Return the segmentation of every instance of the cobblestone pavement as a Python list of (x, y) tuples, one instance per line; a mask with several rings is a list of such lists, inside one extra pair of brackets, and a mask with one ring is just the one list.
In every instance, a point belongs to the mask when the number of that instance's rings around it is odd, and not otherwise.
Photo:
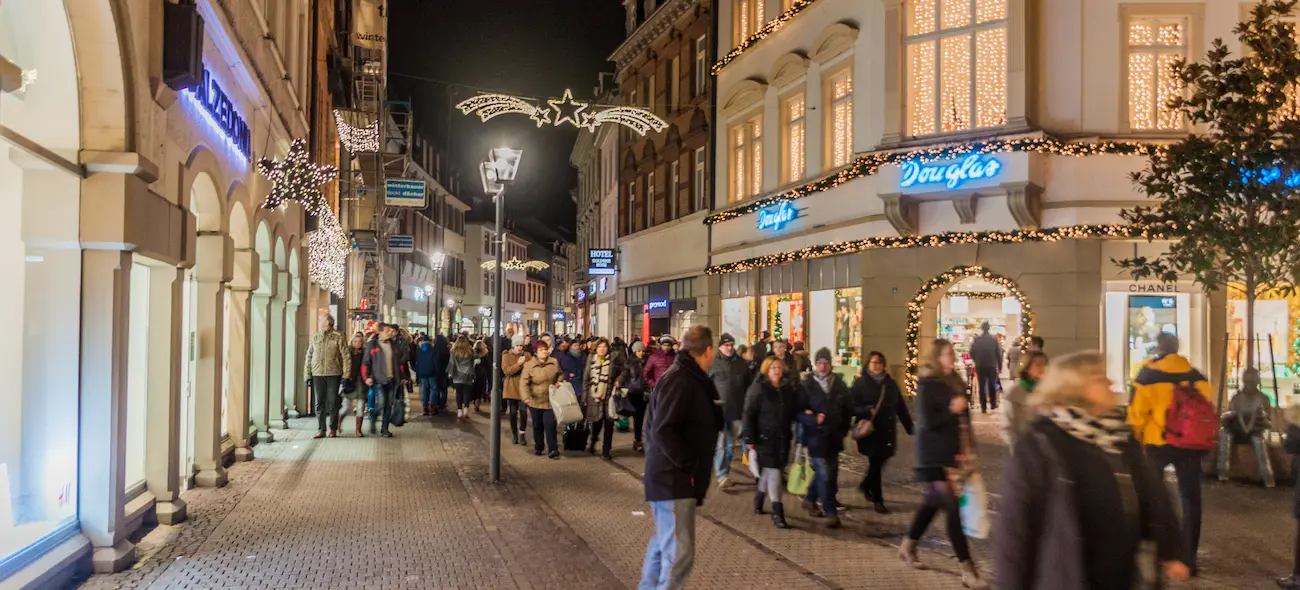
[[(141, 561), (128, 572), (88, 578), (81, 588), (433, 588), (610, 589), (635, 587), (652, 526), (640, 483), (642, 456), (631, 451), (631, 435), (617, 434), (613, 463), (578, 452), (565, 452), (560, 461), (532, 456), (531, 447), (512, 445), (504, 429), (502, 484), (487, 483), (487, 420), (484, 414), (464, 423), (445, 415), (429, 419), (416, 416), (390, 440), (376, 437), (311, 440), (312, 420), (293, 421), (294, 431), (277, 431), (277, 442), (257, 446), (257, 460), (232, 466), (229, 487), (187, 491), (190, 520), (177, 526), (157, 526), (137, 540)], [(924, 541), (926, 570), (907, 569), (895, 558), (896, 547), (921, 496), (910, 481), (911, 443), (905, 436), (898, 455), (886, 471), (886, 494), (894, 513), (884, 517), (867, 509), (855, 489), (863, 468), (857, 453), (845, 453), (841, 500), (850, 504), (843, 529), (829, 530), (803, 513), (794, 497), (785, 499), (793, 530), (775, 530), (768, 517), (752, 515), (752, 479), (737, 461), (734, 490), (711, 492), (698, 520), (698, 553), (690, 588), (960, 588), (940, 518)], [(1260, 588), (1272, 586), (1272, 577), (1289, 569), (1289, 491), (1206, 482), (1207, 509), (1198, 588)], [(995, 495), (1005, 452), (990, 421), (977, 416), (982, 465)], [(988, 541), (973, 543), (977, 561), (989, 566)]]

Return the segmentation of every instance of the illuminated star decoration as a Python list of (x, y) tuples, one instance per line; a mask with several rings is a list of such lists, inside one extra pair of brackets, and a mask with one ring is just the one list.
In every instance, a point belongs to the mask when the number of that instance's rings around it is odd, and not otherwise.
[(565, 89), (563, 96), (559, 101), (551, 99), (546, 102), (557, 114), (553, 124), (558, 126), (567, 120), (575, 126), (582, 126), (585, 122), (585, 116), (582, 112), (588, 108), (589, 103), (573, 100), (571, 89)]
[(628, 106), (611, 107), (593, 111), (591, 103), (574, 100), (570, 89), (566, 89), (560, 99), (547, 99), (545, 105), (539, 106), (521, 97), (498, 93), (482, 94), (470, 98), (456, 105), (465, 115), (476, 114), (484, 122), (503, 114), (521, 114), (530, 117), (539, 128), (548, 123), (558, 126), (564, 123), (594, 131), (596, 127), (608, 123), (621, 124), (643, 136), (651, 131), (660, 132), (667, 128), (668, 123), (647, 110)]
[(307, 140), (299, 138), (294, 140), (285, 159), (281, 161), (274, 161), (267, 158), (260, 160), (257, 167), (260, 173), (272, 182), (272, 189), (261, 207), (265, 209), (272, 209), (291, 201), (300, 203), (308, 214), (319, 216), (330, 211), (317, 187), (334, 179), (338, 170), (332, 166), (322, 166), (313, 164), (308, 161)]

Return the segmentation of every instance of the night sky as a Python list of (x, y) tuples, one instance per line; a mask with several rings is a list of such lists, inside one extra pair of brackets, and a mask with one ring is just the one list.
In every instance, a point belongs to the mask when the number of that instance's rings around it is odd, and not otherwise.
[[(613, 64), (606, 59), (625, 38), (624, 10), (619, 0), (390, 0), (389, 99), (413, 101), (416, 127), (446, 147), (449, 129), (452, 159), (461, 172), (462, 198), (483, 197), (476, 167), (496, 144), (525, 150), (517, 181), (507, 196), (507, 218), (536, 217), (572, 240), (576, 207), (568, 193), (576, 184), (576, 173), (568, 161), (578, 130), (570, 125), (538, 127), (524, 115), (503, 115), (484, 124), (474, 115), (465, 116), (450, 106), (483, 90), (533, 97), (559, 97), (566, 88), (573, 88), (575, 99), (591, 99), (599, 72), (613, 72)], [(457, 93), (449, 105), (448, 88)], [(421, 80), (403, 75), (431, 78), (438, 81)]]

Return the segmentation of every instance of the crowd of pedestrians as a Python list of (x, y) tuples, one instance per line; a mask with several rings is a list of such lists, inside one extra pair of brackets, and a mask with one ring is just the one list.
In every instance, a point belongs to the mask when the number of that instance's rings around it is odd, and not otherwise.
[[(509, 420), (512, 444), (532, 445), (535, 455), (557, 459), (565, 449), (612, 459), (614, 430), (632, 431), (633, 452), (645, 455), (645, 492), (655, 529), (646, 554), (640, 588), (683, 588), (694, 561), (696, 512), (712, 485), (723, 491), (753, 482), (753, 511), (788, 529), (785, 495), (793, 495), (808, 515), (827, 529), (840, 527), (839, 462), (848, 440), (866, 460), (866, 474), (856, 487), (876, 513), (889, 514), (882, 483), (885, 465), (897, 453), (899, 429), (916, 439), (912, 472), (924, 494), (898, 549), (901, 561), (922, 568), (918, 543), (940, 512), (965, 587), (988, 588), (970, 552), (962, 496), (980, 477), (970, 419), (973, 402), (997, 413), (1010, 454), (1003, 476), (993, 544), (998, 588), (1152, 588), (1196, 575), (1201, 523), (1202, 458), (1217, 444), (1219, 477), (1226, 479), (1232, 444), (1251, 445), (1267, 486), (1274, 485), (1266, 447), (1272, 414), (1256, 373), (1246, 373), (1226, 412), (1219, 416), (1209, 402), (1210, 384), (1179, 351), (1178, 338), (1160, 335), (1155, 353), (1135, 371), (1127, 407), (1122, 406), (1100, 353), (1075, 353), (1048, 360), (1041, 338), (1030, 339), (1025, 354), (1007, 352), (985, 331), (972, 344), (975, 383), (967, 383), (952, 343), (939, 338), (923, 350), (911, 401), (889, 371), (885, 355), (872, 351), (850, 383), (834, 368), (831, 350), (820, 348), (810, 357), (803, 348), (769, 336), (747, 345), (697, 325), (676, 338), (666, 334), (651, 342), (510, 333), (500, 344), (503, 409)], [(462, 334), (414, 337), (388, 323), (346, 339), (325, 316), (307, 350), (306, 369), (317, 406), (318, 438), (338, 437), (343, 418), (354, 415), (356, 437), (369, 417), (370, 433), (388, 437), (404, 420), (406, 395), (416, 383), (425, 415), (443, 414), (453, 393), (459, 421), (491, 404), (492, 339)], [(1287, 426), (1286, 449), (1300, 460), (1300, 414)], [(1300, 529), (1297, 525), (1296, 572), (1277, 582), (1282, 588), (1300, 590)], [(1180, 516), (1162, 477), (1167, 466), (1175, 473)], [(988, 377), (1002, 373), (1004, 359), (1011, 368), (1011, 387), (1000, 401), (1001, 382)], [(750, 476), (736, 476), (737, 457)]]

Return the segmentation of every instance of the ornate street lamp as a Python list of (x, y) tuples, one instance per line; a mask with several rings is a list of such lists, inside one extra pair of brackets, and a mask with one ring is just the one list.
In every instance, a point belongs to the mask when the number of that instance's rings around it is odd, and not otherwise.
[(504, 336), (502, 317), (503, 291), (503, 268), (502, 259), (505, 241), (502, 228), (506, 188), (515, 181), (522, 155), (522, 150), (504, 147), (490, 149), (488, 161), (481, 163), (480, 172), (484, 192), (493, 196), (495, 203), (495, 295), (493, 318), (496, 328), (490, 332), (493, 353), (490, 457), (489, 481), (499, 482), (500, 470), (501, 419), (501, 378), (502, 340)]
[[(429, 287), (429, 293), (427, 307), (428, 312), (431, 314), (432, 307), (431, 302), (435, 299), (441, 299), (441, 290), (443, 282), (441, 277), (441, 273), (446, 259), (446, 254), (441, 251), (436, 251), (430, 255), (430, 267), (434, 273), (436, 292), (434, 291), (434, 287)], [(436, 337), (440, 330), (440, 315), (430, 319), (433, 333)]]

